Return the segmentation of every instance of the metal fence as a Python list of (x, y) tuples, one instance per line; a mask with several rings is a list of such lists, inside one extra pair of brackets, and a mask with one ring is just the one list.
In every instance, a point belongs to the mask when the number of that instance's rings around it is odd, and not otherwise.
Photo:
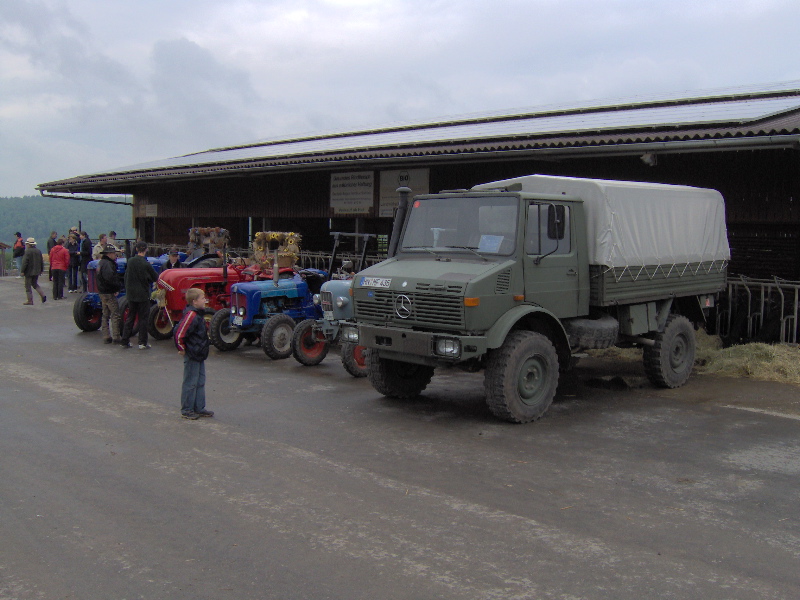
[(776, 277), (772, 279), (753, 279), (742, 276), (730, 276), (728, 280), (726, 297), (721, 299), (720, 306), (717, 315), (717, 333), (728, 343), (742, 343), (750, 341), (773, 342), (788, 344), (798, 344), (798, 314), (800, 310), (800, 282), (784, 280)]

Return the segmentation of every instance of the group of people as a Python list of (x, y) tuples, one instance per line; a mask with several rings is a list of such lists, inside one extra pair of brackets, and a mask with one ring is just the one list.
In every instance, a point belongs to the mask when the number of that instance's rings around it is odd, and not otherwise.
[[(82, 258), (85, 243), (91, 259), (99, 260), (96, 273), (96, 284), (102, 307), (101, 328), (104, 344), (118, 343), (123, 349), (131, 349), (130, 339), (138, 316), (138, 346), (140, 350), (149, 349), (147, 324), (149, 315), (152, 284), (158, 280), (158, 274), (146, 258), (148, 246), (142, 241), (136, 243), (134, 256), (128, 259), (124, 276), (118, 272), (116, 261), (119, 250), (113, 242), (116, 236), (102, 234), (93, 249), (85, 232), (80, 232), (81, 241), (78, 251)], [(205, 408), (205, 361), (209, 353), (210, 344), (204, 316), (206, 311), (207, 300), (202, 290), (193, 288), (186, 291), (186, 311), (175, 331), (174, 340), (179, 353), (184, 359), (184, 370), (181, 393), (181, 416), (190, 420), (213, 416), (214, 412)], [(43, 257), (34, 238), (30, 237), (23, 243), (24, 248), (18, 264), (21, 275), (25, 277), (26, 305), (33, 305), (33, 290), (38, 293), (43, 304), (48, 299), (37, 282), (44, 269)], [(68, 270), (72, 257), (63, 237), (57, 239), (54, 231), (51, 238), (50, 260), (54, 299), (63, 299), (64, 272)], [(124, 286), (129, 310), (121, 330), (117, 295)], [(180, 268), (179, 253), (174, 247), (162, 269)]]

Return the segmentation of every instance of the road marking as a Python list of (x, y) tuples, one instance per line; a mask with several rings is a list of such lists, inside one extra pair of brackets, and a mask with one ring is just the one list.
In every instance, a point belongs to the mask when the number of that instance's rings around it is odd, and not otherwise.
[(795, 415), (762, 409), (747, 407), (728, 405), (723, 405), (724, 408), (729, 408), (733, 409), (740, 410), (773, 416), (795, 420), (800, 420), (800, 415)]

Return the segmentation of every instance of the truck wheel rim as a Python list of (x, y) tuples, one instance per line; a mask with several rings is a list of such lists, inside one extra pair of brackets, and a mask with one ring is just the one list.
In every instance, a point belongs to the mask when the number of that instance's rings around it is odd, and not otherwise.
[(675, 338), (670, 354), (670, 365), (673, 370), (680, 371), (685, 365), (688, 355), (688, 341), (684, 336), (680, 335)]
[(547, 367), (541, 357), (535, 356), (527, 359), (523, 364), (519, 372), (518, 387), (518, 392), (521, 399), (526, 405), (533, 405), (538, 403), (545, 387), (547, 376)]

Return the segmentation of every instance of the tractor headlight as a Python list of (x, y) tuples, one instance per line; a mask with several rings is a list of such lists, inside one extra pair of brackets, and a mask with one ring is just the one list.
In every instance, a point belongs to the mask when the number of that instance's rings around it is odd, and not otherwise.
[(236, 315), (236, 307), (231, 307), (230, 310), (231, 314)]
[(244, 306), (240, 307), (239, 306), (238, 312), (239, 316), (244, 316), (246, 311)]
[(340, 296), (338, 297), (337, 297), (335, 302), (337, 307), (339, 308), (343, 308), (345, 306), (349, 303), (349, 298)]
[(460, 355), (461, 349), (459, 340), (452, 338), (435, 338), (435, 352), (437, 355), (449, 358), (458, 358)]
[(321, 303), (321, 298), (320, 294), (315, 294), (312, 296), (312, 300), (315, 305), (320, 305)]
[(342, 328), (341, 335), (343, 341), (349, 342), (357, 344), (359, 341), (359, 337), (358, 328), (350, 326), (346, 326)]

